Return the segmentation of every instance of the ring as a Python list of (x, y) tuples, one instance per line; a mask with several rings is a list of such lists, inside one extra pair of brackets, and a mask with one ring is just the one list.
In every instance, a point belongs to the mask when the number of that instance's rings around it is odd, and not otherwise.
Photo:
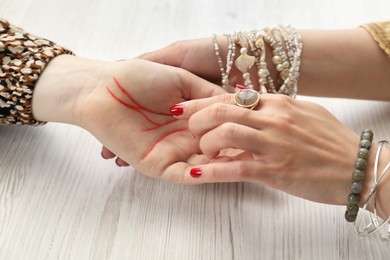
[(234, 101), (237, 106), (246, 108), (253, 109), (259, 104), (260, 100), (260, 94), (256, 91), (252, 89), (245, 89), (237, 91), (234, 96)]

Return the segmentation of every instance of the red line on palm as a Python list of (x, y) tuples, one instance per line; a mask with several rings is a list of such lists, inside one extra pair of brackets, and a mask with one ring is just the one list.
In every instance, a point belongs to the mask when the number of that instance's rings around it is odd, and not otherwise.
[[(167, 113), (157, 112), (150, 109), (142, 105), (138, 102), (136, 100), (120, 83), (114, 76), (113, 80), (118, 88), (130, 101), (134, 103), (134, 104), (127, 103), (121, 99), (112, 92), (108, 86), (106, 88), (110, 95), (118, 102), (124, 106), (138, 113), (144, 117), (146, 121), (154, 125), (148, 128), (140, 130), (146, 132), (152, 131), (177, 121), (176, 119), (165, 123), (159, 123), (150, 118), (145, 112), (158, 115), (172, 116)], [(157, 144), (167, 137), (173, 134), (187, 129), (187, 128), (173, 130), (164, 135), (161, 136), (151, 147), (144, 155), (142, 159), (146, 158), (154, 148)]]

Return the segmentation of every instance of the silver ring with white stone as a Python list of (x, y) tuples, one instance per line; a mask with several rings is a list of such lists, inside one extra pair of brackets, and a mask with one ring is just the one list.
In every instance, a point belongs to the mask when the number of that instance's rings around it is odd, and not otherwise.
[(245, 108), (253, 109), (259, 104), (260, 100), (260, 94), (256, 91), (252, 89), (242, 89), (235, 93), (234, 97), (234, 101), (237, 106)]

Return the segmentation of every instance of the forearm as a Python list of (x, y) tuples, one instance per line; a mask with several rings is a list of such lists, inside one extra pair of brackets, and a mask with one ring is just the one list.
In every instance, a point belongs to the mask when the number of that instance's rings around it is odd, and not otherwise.
[(301, 70), (299, 84), (299, 94), (306, 95), (350, 98), (384, 100), (390, 100), (390, 59), (365, 29), (361, 28), (353, 29), (324, 31), (326, 30), (305, 30), (301, 31), (302, 39), (304, 46), (301, 61)]
[[(303, 46), (301, 58), (300, 73), (300, 77), (298, 83), (298, 94), (303, 95), (348, 98), (382, 100), (390, 100), (390, 59), (386, 52), (382, 49), (366, 29), (362, 28), (352, 28), (354, 29), (334, 30), (300, 30)], [(273, 50), (269, 44), (266, 44), (266, 61), (270, 72), (274, 82), (278, 82), (278, 73), (272, 61), (273, 54)], [(232, 67), (231, 82), (234, 83), (242, 81), (242, 73), (234, 66)], [(224, 60), (227, 55), (227, 39), (222, 36), (217, 39), (222, 47), (221, 53)], [(258, 87), (258, 79), (256, 66), (252, 66), (251, 71), (252, 81), (257, 89)], [(189, 67), (192, 62), (193, 58), (188, 58), (188, 61), (183, 62), (183, 68)], [(236, 57), (240, 56), (240, 48), (236, 48)], [(218, 64), (215, 59), (213, 67), (218, 68)], [(194, 73), (203, 74), (196, 69)], [(280, 84), (276, 83), (276, 88), (280, 87)], [(217, 74), (221, 74), (218, 70)]]

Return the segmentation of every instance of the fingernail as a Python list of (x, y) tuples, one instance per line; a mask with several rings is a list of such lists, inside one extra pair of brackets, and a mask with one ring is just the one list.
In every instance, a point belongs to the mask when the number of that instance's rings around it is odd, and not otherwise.
[(174, 116), (178, 116), (183, 114), (184, 109), (182, 105), (178, 104), (171, 106), (170, 109), (170, 114)]
[(199, 178), (202, 174), (202, 170), (199, 168), (195, 168), (191, 169), (190, 173), (193, 178)]
[(123, 166), (119, 164), (119, 159), (118, 157), (115, 161), (115, 162), (118, 167), (122, 167)]
[(103, 150), (101, 153), (101, 157), (104, 159), (109, 159), (103, 155)]
[(235, 91), (236, 93), (238, 91), (247, 88), (245, 86), (238, 84), (236, 84)]

